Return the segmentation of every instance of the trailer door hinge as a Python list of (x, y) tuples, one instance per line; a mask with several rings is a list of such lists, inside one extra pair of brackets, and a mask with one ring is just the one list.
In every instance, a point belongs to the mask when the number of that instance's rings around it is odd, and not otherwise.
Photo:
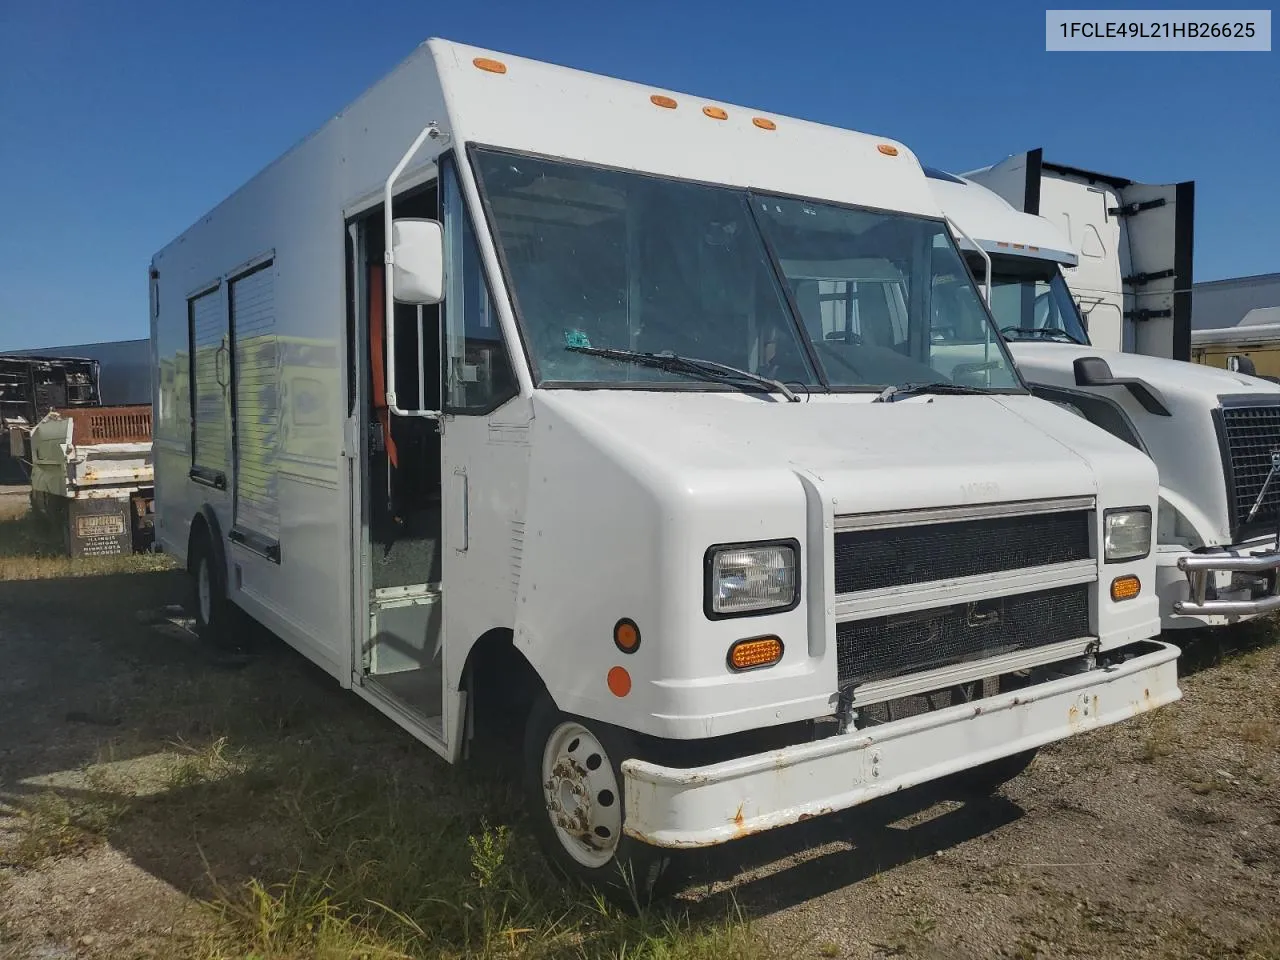
[(1157, 280), (1175, 277), (1176, 271), (1171, 269), (1146, 273), (1137, 273), (1123, 278), (1124, 284), (1137, 285), (1142, 285)]
[(1144, 308), (1137, 310), (1124, 312), (1125, 318), (1140, 321), (1145, 321), (1153, 319), (1169, 318), (1172, 317), (1172, 310), (1154, 310)]
[(1147, 201), (1130, 203), (1115, 207), (1110, 207), (1107, 211), (1109, 215), (1120, 217), (1131, 216), (1144, 211), (1164, 206), (1168, 202), (1166, 198), (1157, 198)]

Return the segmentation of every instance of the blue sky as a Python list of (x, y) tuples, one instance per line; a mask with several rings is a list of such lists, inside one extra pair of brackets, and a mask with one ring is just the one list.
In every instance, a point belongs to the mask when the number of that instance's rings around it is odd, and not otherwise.
[(438, 0), (195, 2), (191, 0), (4, 0), (0, 6), (0, 350), (146, 336), (146, 267), (153, 253), (251, 175), (345, 105), (428, 36), (434, 35), (900, 139), (933, 165), (963, 171), (1039, 145), (1049, 159), (1145, 181), (1197, 180), (1196, 279), (1280, 271), (1280, 53), (1216, 54), (1044, 53), (1044, 6), (1025, 3), (777, 3), (764, 0), (545, 4)]

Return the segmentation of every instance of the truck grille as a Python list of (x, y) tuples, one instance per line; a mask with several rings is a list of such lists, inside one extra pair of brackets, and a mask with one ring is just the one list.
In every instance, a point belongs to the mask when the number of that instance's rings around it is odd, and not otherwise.
[(1247, 519), (1271, 469), (1272, 451), (1280, 451), (1280, 405), (1250, 406), (1223, 406), (1218, 413), (1220, 419), (1228, 501), (1234, 540), (1238, 541), (1259, 533), (1274, 532), (1280, 510), (1280, 477), (1269, 487), (1262, 506), (1251, 522)]
[(834, 545), (835, 589), (837, 594), (997, 573), (1090, 558), (1090, 510), (1073, 510), (1064, 512), (1006, 516), (918, 525), (837, 532)]
[(838, 681), (841, 688), (1040, 647), (1089, 636), (1089, 583), (897, 615), (839, 623), (836, 630)]

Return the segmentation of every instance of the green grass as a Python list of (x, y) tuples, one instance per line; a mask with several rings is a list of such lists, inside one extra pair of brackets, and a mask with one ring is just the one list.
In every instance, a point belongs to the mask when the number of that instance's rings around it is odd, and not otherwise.
[(55, 533), (45, 528), (31, 511), (26, 499), (6, 496), (0, 499), (0, 581), (33, 580), (158, 571), (172, 568), (172, 560), (160, 554), (134, 554), (110, 557), (74, 559), (66, 555), (62, 543)]

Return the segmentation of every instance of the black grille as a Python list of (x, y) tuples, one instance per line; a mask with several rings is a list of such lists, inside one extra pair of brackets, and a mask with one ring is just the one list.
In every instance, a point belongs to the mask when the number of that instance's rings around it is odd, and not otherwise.
[(922, 525), (841, 532), (835, 535), (835, 591), (843, 593), (1001, 572), (1089, 558), (1090, 511), (1078, 511), (999, 517)]
[(836, 634), (839, 687), (896, 677), (954, 664), (984, 659), (1015, 651), (1032, 649), (1089, 635), (1089, 583), (886, 617), (838, 623)]
[(1274, 532), (1280, 507), (1280, 477), (1269, 487), (1262, 506), (1251, 522), (1247, 520), (1271, 468), (1272, 451), (1280, 451), (1280, 405), (1260, 406), (1224, 406), (1220, 412), (1223, 439), (1228, 498), (1234, 539), (1239, 540), (1258, 533)]

